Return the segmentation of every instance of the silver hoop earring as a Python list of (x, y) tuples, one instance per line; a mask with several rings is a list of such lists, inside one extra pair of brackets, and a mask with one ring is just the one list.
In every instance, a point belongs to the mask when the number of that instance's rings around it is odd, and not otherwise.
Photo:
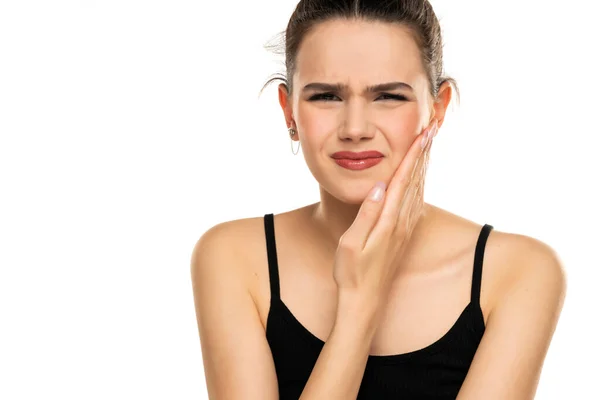
[(298, 146), (295, 152), (294, 153), (293, 142), (292, 137), (296, 134), (296, 130), (292, 128), (289, 128), (288, 130), (290, 137), (291, 142), (292, 152), (294, 155), (298, 154), (300, 146), (300, 144), (298, 141)]

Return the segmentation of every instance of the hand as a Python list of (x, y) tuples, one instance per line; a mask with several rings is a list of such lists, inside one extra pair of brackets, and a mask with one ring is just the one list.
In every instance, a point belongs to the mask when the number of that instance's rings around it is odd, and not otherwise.
[[(376, 303), (384, 299), (387, 295), (404, 251), (422, 211), (424, 182), (432, 140), (437, 132), (438, 124), (435, 120), (414, 142), (392, 178), (386, 191), (384, 182), (378, 182), (364, 201), (353, 223), (340, 239), (335, 255), (334, 278), (340, 293), (353, 293), (361, 296), (376, 297)], [(382, 198), (378, 201), (371, 198), (377, 189), (381, 185)], [(430, 132), (430, 136), (424, 149), (420, 146), (423, 139)]]

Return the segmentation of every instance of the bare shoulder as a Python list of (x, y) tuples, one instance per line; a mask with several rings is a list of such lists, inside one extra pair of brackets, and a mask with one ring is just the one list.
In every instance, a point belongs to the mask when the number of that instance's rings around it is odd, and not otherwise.
[(486, 244), (485, 256), (496, 277), (496, 291), (491, 309), (501, 302), (516, 289), (526, 286), (532, 291), (531, 295), (536, 295), (535, 291), (550, 291), (554, 297), (560, 300), (564, 298), (566, 290), (566, 272), (563, 264), (556, 250), (548, 244), (536, 238), (523, 234), (504, 232), (493, 229)]
[[(199, 267), (200, 263), (195, 261), (200, 257), (218, 257), (224, 261), (230, 261), (221, 263), (214, 268), (224, 269), (228, 269), (238, 274), (238, 278), (244, 277), (246, 269), (241, 261), (248, 256), (248, 250), (253, 248), (256, 241), (259, 226), (262, 222), (262, 217), (252, 217), (222, 222), (213, 226), (203, 233), (196, 243), (192, 253), (192, 273), (194, 273), (194, 269)], [(204, 264), (211, 265), (209, 262)]]
[(191, 256), (190, 265), (192, 283), (197, 305), (201, 302), (203, 304), (214, 302), (215, 298), (226, 291), (237, 296), (242, 296), (249, 294), (247, 272), (243, 262), (244, 248), (244, 239), (251, 231), (253, 225), (249, 219), (242, 219), (223, 222), (213, 226), (203, 233), (194, 245)]
[(225, 242), (229, 245), (234, 245), (232, 249), (237, 250), (239, 246), (243, 244), (243, 239), (256, 234), (256, 225), (263, 217), (250, 217), (222, 222), (213, 226), (203, 233), (198, 242), (198, 244), (210, 242), (213, 244), (216, 242)]
[(485, 332), (457, 399), (488, 398), (533, 399), (544, 361), (560, 316), (566, 294), (566, 275), (562, 264), (555, 250), (548, 244), (538, 239), (526, 235), (491, 231), (486, 256), (491, 253), (490, 266), (497, 271), (503, 271), (502, 280), (492, 306)]
[[(566, 288), (566, 274), (561, 261), (556, 251), (548, 244), (538, 239), (527, 235), (499, 230), (492, 221), (488, 222), (495, 227), (490, 232), (485, 244), (484, 261), (481, 293), (482, 308), (486, 323), (494, 309), (506, 300), (507, 296), (524, 287), (534, 295), (532, 291), (549, 289), (553, 291), (552, 296), (558, 301), (563, 298)], [(473, 251), (473, 240), (482, 231), (482, 224), (473, 221), (439, 208), (433, 207), (438, 217), (437, 221), (442, 233), (436, 242), (441, 243), (439, 248), (461, 249), (460, 254), (466, 255), (465, 265), (472, 263)]]
[(256, 236), (256, 219), (244, 219), (220, 223), (207, 230), (199, 239), (193, 249), (191, 260), (191, 272), (193, 292), (205, 374), (209, 398), (274, 399), (278, 398), (276, 374), (269, 346), (264, 334), (264, 329), (253, 298), (250, 292), (247, 278), (249, 271), (243, 254), (246, 247), (246, 235)]
[[(220, 223), (207, 230), (196, 243), (192, 255), (192, 276), (196, 282), (203, 276), (219, 281), (228, 282), (234, 281), (238, 291), (243, 291), (249, 294), (261, 319), (264, 328), (268, 309), (268, 299), (270, 295), (264, 220), (264, 216), (237, 219)], [(199, 261), (201, 257), (205, 258), (203, 262)], [(206, 271), (199, 271), (202, 267)]]
[(536, 238), (521, 234), (496, 231), (494, 235), (490, 235), (490, 251), (498, 255), (503, 254), (502, 258), (496, 257), (507, 263), (507, 271), (512, 279), (518, 279), (526, 275), (542, 272), (556, 276), (566, 274), (559, 256), (555, 249), (548, 244)]

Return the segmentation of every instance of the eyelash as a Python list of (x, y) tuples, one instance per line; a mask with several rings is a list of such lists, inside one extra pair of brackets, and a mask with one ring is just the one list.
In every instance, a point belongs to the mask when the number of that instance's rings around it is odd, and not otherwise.
[[(324, 98), (330, 96), (336, 96), (332, 93), (321, 93), (323, 94), (318, 94), (313, 96), (308, 100), (311, 101), (316, 101), (320, 100), (327, 101), (331, 101)], [(392, 100), (404, 101), (408, 100), (405, 96), (386, 93), (384, 93), (379, 97), (383, 96), (387, 96)]]

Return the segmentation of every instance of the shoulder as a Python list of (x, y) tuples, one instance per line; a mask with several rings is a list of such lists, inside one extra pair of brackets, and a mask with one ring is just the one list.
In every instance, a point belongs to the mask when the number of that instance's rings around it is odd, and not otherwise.
[(499, 399), (511, 398), (528, 399), (533, 398), (544, 360), (549, 347), (561, 313), (566, 291), (566, 275), (561, 261), (556, 251), (548, 244), (538, 239), (526, 235), (502, 232), (493, 229), (486, 244), (484, 274), (486, 269), (499, 278), (490, 302), (490, 308), (485, 330), (457, 399), (489, 398)]
[(506, 284), (513, 284), (517, 281), (524, 279), (530, 279), (538, 274), (542, 274), (549, 279), (556, 280), (557, 282), (566, 280), (566, 273), (562, 262), (556, 250), (548, 244), (540, 240), (526, 235), (513, 233), (497, 232), (494, 236), (490, 235), (490, 243), (491, 251), (504, 255), (500, 259), (506, 266), (508, 273)]
[[(490, 235), (491, 250), (499, 254), (492, 263), (498, 262), (498, 268), (504, 267), (507, 272), (500, 292), (491, 310), (486, 328), (460, 392), (457, 398), (461, 399), (482, 398), (533, 398), (541, 372), (543, 364), (561, 313), (566, 291), (566, 274), (556, 251), (547, 244), (537, 239), (525, 235), (513, 234), (496, 234), (494, 238)], [(503, 381), (505, 385), (496, 385)]]
[(486, 245), (486, 258), (489, 254), (491, 266), (497, 272), (498, 280), (497, 290), (491, 311), (499, 307), (512, 295), (518, 292), (537, 298), (539, 302), (550, 302), (561, 306), (566, 294), (567, 276), (564, 266), (556, 250), (548, 244), (536, 238), (522, 234), (503, 232), (492, 230)]
[(200, 246), (217, 245), (227, 245), (233, 250), (238, 250), (241, 245), (243, 245), (243, 239), (248, 238), (249, 235), (255, 235), (257, 226), (260, 222), (262, 224), (263, 217), (252, 217), (248, 218), (245, 218), (222, 222), (211, 227), (201, 235), (196, 244), (195, 249)]
[(263, 217), (252, 217), (222, 222), (211, 227), (200, 236), (193, 248), (191, 258), (191, 272), (193, 278), (206, 275), (223, 274), (235, 274), (238, 281), (248, 273), (242, 261), (250, 256), (248, 251), (252, 248), (260, 231)]
[[(565, 296), (566, 290), (566, 275), (564, 267), (556, 250), (543, 241), (527, 235), (502, 231), (490, 223), (494, 227), (490, 232), (484, 247), (483, 271), (481, 295), (482, 307), (486, 324), (493, 312), (502, 305), (506, 306), (511, 303), (508, 299), (514, 297), (515, 293), (526, 294), (538, 298), (532, 301), (537, 302), (537, 306), (560, 307)], [(467, 255), (472, 263), (473, 249), (473, 239), (482, 232), (483, 225), (443, 210), (437, 209), (443, 227), (442, 231), (444, 237), (452, 236), (454, 241), (450, 241), (452, 246), (445, 242), (444, 246), (462, 249), (461, 254)]]
[(210, 398), (277, 398), (277, 378), (264, 328), (248, 285), (248, 260), (243, 250), (247, 247), (246, 234), (256, 235), (257, 219), (245, 219), (220, 223), (207, 230), (197, 241), (193, 249), (191, 260), (192, 287), (208, 393)]

